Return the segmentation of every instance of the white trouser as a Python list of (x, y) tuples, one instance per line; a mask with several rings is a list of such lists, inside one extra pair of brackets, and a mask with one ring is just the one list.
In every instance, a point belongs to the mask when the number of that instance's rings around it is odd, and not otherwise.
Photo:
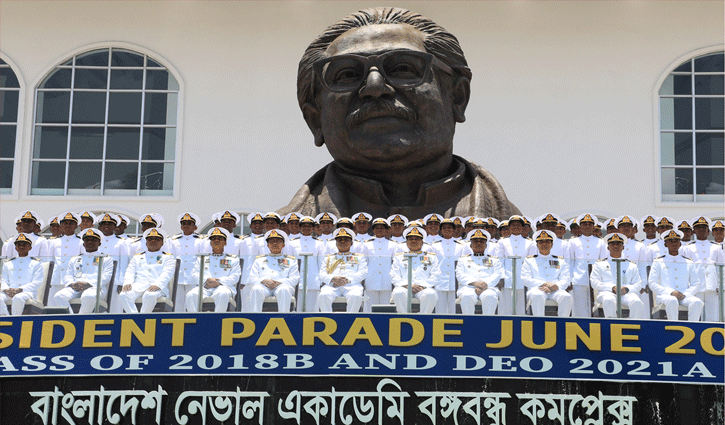
[[(80, 314), (88, 314), (94, 312), (96, 300), (96, 287), (92, 287), (80, 292), (76, 291), (70, 287), (66, 287), (55, 294), (55, 306), (68, 308), (71, 313), (72, 309), (70, 305), (70, 300), (76, 298), (81, 298), (81, 305), (79, 311)], [(103, 290), (101, 293), (101, 299), (104, 299), (105, 293)]]
[(241, 311), (245, 312), (249, 312), (252, 310), (250, 294), (252, 286), (254, 286), (250, 284), (245, 284), (241, 290), (240, 298), (242, 305)]
[(704, 303), (703, 317), (703, 321), (707, 321), (714, 322), (720, 321), (719, 311), (719, 299), (718, 295), (716, 291), (704, 291), (696, 294)]
[(159, 298), (167, 296), (163, 290), (151, 292), (152, 291), (138, 291), (130, 290), (126, 292), (122, 292), (119, 296), (122, 305), (125, 312), (130, 313), (138, 313), (139, 311), (136, 306), (135, 302), (137, 298), (142, 297), (142, 306), (140, 311), (143, 313), (148, 313), (152, 312)]
[[(512, 288), (503, 288), (500, 294), (498, 313), (500, 315), (513, 315), (512, 306), (512, 295), (513, 291)], [(525, 315), (525, 292), (522, 286), (520, 284), (516, 291), (516, 315)]]
[(368, 299), (364, 302), (364, 307), (363, 305), (364, 312), (368, 313), (372, 312), (372, 306), (381, 304), (388, 305), (390, 304), (391, 294), (391, 290), (367, 290), (366, 293)]
[[(177, 306), (176, 309), (178, 311), (182, 311), (180, 307), (184, 305), (185, 311), (190, 311), (186, 307), (186, 297), (190, 290), (196, 288), (199, 284), (185, 284), (177, 283), (177, 291), (176, 298), (174, 301), (174, 305)], [(198, 297), (198, 291), (197, 294)]]
[(680, 304), (688, 308), (688, 321), (699, 321), (701, 316), (704, 305), (704, 302), (695, 296), (687, 296), (680, 302), (675, 296), (667, 294), (663, 295), (658, 295), (656, 299), (657, 303), (664, 304), (668, 320), (678, 320), (679, 316), (678, 307)]
[[(638, 293), (627, 292), (629, 293), (622, 295), (621, 300), (622, 306), (629, 308), (629, 319), (644, 319), (645, 310), (644, 305), (641, 300)], [(616, 317), (616, 294), (610, 291), (611, 292), (600, 292), (597, 296), (597, 302), (601, 304), (606, 318), (611, 318)]]
[[(591, 306), (592, 306), (589, 286), (578, 285), (574, 285), (570, 295), (573, 297), (572, 309), (571, 313), (572, 317), (582, 317), (591, 318)], [(559, 310), (561, 310), (560, 306)]]
[(119, 290), (124, 285), (115, 285), (110, 289), (114, 292), (111, 296), (111, 301), (109, 309), (109, 312), (113, 314), (119, 314), (123, 313), (123, 305), (121, 300), (121, 296), (122, 292), (119, 294)]
[(61, 290), (65, 288), (64, 285), (51, 285), (48, 294), (48, 307), (58, 307), (57, 301), (55, 297), (56, 294)]
[(318, 304), (321, 312), (332, 312), (332, 304), (336, 297), (344, 296), (347, 301), (347, 312), (359, 312), (362, 301), (364, 291), (362, 285), (357, 285), (349, 287), (345, 285), (335, 288), (330, 284), (328, 285), (324, 285), (320, 290), (320, 294), (318, 300)]
[[(26, 301), (35, 298), (31, 292), (20, 292), (12, 297), (11, 307), (12, 315), (22, 315)], [(5, 292), (0, 292), (0, 315), (8, 315), (8, 309), (7, 311), (6, 301), (11, 298), (4, 293)]]
[[(319, 289), (308, 289), (306, 293), (305, 300), (305, 312), (319, 312), (318, 301), (319, 293), (320, 293)], [(298, 293), (298, 296), (296, 309), (299, 313), (303, 311), (302, 306), (302, 291), (300, 286)]]
[[(228, 308), (229, 302), (233, 295), (233, 289), (225, 285), (221, 285), (211, 289), (203, 288), (203, 297), (209, 297), (213, 298), (215, 305), (214, 312), (226, 312)], [(187, 312), (197, 312), (198, 310), (199, 291), (197, 286), (189, 290), (185, 297), (184, 305)]]
[(651, 319), (651, 315), (652, 307), (650, 301), (650, 296), (648, 292), (645, 292), (638, 294), (643, 304), (643, 319)]
[(458, 296), (461, 300), (460, 303), (462, 314), (469, 315), (474, 314), (477, 301), (481, 300), (482, 312), (483, 315), (494, 315), (498, 304), (500, 291), (494, 287), (490, 287), (483, 291), (478, 296), (476, 293), (476, 288), (471, 286), (467, 286), (465, 287), (461, 287), (458, 291)]
[(276, 287), (277, 288), (271, 289), (262, 284), (256, 283), (258, 284), (251, 285), (250, 296), (250, 300), (251, 312), (262, 312), (264, 302), (266, 297), (271, 296), (275, 296), (277, 299), (278, 312), (282, 313), (286, 313), (290, 312), (291, 299), (294, 293), (294, 289), (291, 285), (285, 284), (281, 284)]
[[(420, 312), (423, 313), (428, 314), (432, 313), (436, 306), (438, 298), (437, 292), (432, 288), (425, 288), (417, 293), (413, 293), (412, 296), (420, 300)], [(396, 307), (397, 313), (407, 313), (407, 297), (408, 291), (407, 287), (397, 287), (393, 289), (391, 297)]]
[(545, 316), (545, 303), (548, 298), (554, 301), (558, 304), (558, 317), (569, 317), (572, 310), (573, 297), (566, 290), (560, 289), (550, 293), (547, 293), (541, 290), (538, 288), (529, 288), (527, 294), (528, 300), (531, 304), (532, 312), (533, 316)]
[(446, 291), (436, 290), (438, 297), (437, 303), (435, 308), (436, 314), (455, 314), (455, 306), (456, 294), (454, 290)]

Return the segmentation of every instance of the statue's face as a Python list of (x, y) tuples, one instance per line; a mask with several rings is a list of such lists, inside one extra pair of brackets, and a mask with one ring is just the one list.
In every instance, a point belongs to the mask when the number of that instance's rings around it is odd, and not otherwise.
[[(321, 86), (318, 102), (321, 130), (330, 153), (336, 161), (351, 169), (362, 170), (394, 170), (403, 167), (414, 167), (432, 163), (446, 153), (451, 154), (455, 123), (450, 88), (444, 88), (439, 78), (443, 73), (434, 66), (420, 86), (407, 88), (394, 88), (373, 65), (360, 88), (349, 92), (333, 92)], [(367, 56), (402, 49), (425, 52), (422, 33), (408, 25), (386, 24), (366, 26), (348, 31), (336, 39), (325, 52), (329, 56), (352, 54)], [(402, 109), (413, 113), (414, 119), (403, 118)], [(350, 120), (355, 115), (359, 116), (360, 120)]]

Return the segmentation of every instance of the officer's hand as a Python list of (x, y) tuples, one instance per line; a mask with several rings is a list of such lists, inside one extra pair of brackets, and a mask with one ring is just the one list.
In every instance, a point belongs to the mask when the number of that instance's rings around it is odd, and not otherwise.
[(347, 278), (340, 276), (336, 276), (331, 279), (331, 282), (335, 288), (346, 285), (349, 281)]
[(132, 285), (130, 284), (124, 284), (122, 290), (123, 292), (127, 292), (131, 290), (132, 289)]
[(678, 299), (678, 301), (682, 301), (685, 297), (685, 295), (679, 291), (675, 290), (670, 294)]
[(412, 291), (415, 295), (416, 294), (426, 288), (423, 288), (425, 287), (415, 284), (414, 283), (412, 287)]
[(159, 286), (151, 285), (148, 289), (149, 292), (156, 292), (160, 290), (161, 288), (157, 287)]
[(210, 289), (218, 287), (221, 284), (214, 278), (208, 278), (205, 283), (204, 287), (208, 289)]
[[(481, 290), (481, 292), (487, 289), (488, 288), (488, 284), (486, 282), (482, 281), (478, 281), (473, 283), (474, 287)], [(479, 294), (481, 293), (476, 292)]]

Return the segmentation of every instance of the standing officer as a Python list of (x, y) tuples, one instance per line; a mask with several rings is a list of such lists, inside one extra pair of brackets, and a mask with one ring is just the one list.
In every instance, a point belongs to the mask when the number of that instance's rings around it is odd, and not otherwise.
[(374, 236), (368, 234), (371, 224), (372, 217), (370, 214), (363, 212), (358, 212), (351, 217), (354, 223), (354, 231), (356, 232), (358, 240), (364, 242), (373, 238)]
[[(522, 236), (524, 220), (523, 216), (515, 215), (509, 218), (509, 220), (501, 222), (501, 227), (506, 226), (507, 230), (502, 231), (502, 237), (499, 241), (497, 254), (491, 254), (502, 259), (506, 275), (504, 288), (501, 292), (500, 297), (500, 302), (499, 315), (509, 315), (513, 314), (512, 308), (513, 296), (513, 277), (515, 273), (517, 280), (517, 287), (515, 296), (516, 302), (516, 314), (523, 314), (525, 306), (524, 293), (524, 287), (521, 277), (521, 272), (524, 260), (527, 256), (536, 254), (536, 247), (532, 241)], [(519, 257), (515, 270), (512, 269), (514, 256)], [(504, 237), (507, 231), (511, 232), (510, 237)]]
[(391, 296), (391, 288), (390, 273), (392, 258), (396, 249), (397, 243), (386, 238), (386, 233), (390, 226), (387, 219), (379, 217), (372, 220), (372, 228), (374, 237), (364, 243), (366, 251), (365, 253), (368, 263), (368, 274), (365, 280), (365, 288), (368, 299), (364, 306), (364, 312), (372, 312), (372, 305), (389, 304)]
[[(316, 224), (314, 218), (307, 216), (302, 216), (299, 222), (300, 234), (297, 238), (289, 240), (289, 245), (294, 251), (294, 256), (299, 257), (299, 253), (311, 253), (312, 255), (307, 260), (307, 268), (305, 272), (304, 268), (304, 264), (301, 264), (300, 274), (306, 273), (307, 279), (307, 291), (305, 299), (305, 312), (315, 312), (319, 310), (317, 305), (320, 287), (318, 275), (322, 255), (323, 243), (312, 235)], [(301, 295), (298, 301), (298, 311), (302, 311)]]
[(107, 290), (116, 291), (112, 297), (109, 309), (109, 313), (123, 313), (123, 308), (120, 298), (115, 294), (119, 294), (123, 284), (123, 280), (130, 258), (129, 247), (124, 240), (115, 234), (115, 229), (121, 220), (120, 217), (106, 212), (105, 214), (98, 216), (98, 229), (102, 233), (101, 242), (98, 252), (109, 256), (105, 261), (112, 265), (112, 261), (117, 261), (117, 264), (113, 288)]
[(196, 280), (192, 276), (194, 269), (198, 265), (199, 261), (197, 254), (201, 253), (205, 247), (204, 241), (196, 231), (198, 228), (199, 218), (196, 214), (189, 212), (184, 212), (177, 217), (182, 233), (172, 236), (170, 241), (171, 252), (176, 258), (180, 259), (180, 267), (178, 280), (177, 295), (174, 301), (175, 305), (180, 306), (185, 304), (186, 296), (191, 289), (198, 285), (198, 276)]
[(573, 295), (573, 302), (572, 317), (591, 317), (590, 284), (588, 267), (600, 259), (607, 257), (608, 253), (605, 243), (598, 237), (594, 235), (594, 230), (598, 222), (597, 218), (590, 214), (583, 214), (576, 218), (582, 235), (577, 238), (572, 240), (569, 245), (569, 250), (571, 258), (571, 274), (570, 279), (573, 284), (572, 297)]
[(439, 240), (432, 244), (432, 248), (439, 260), (440, 274), (439, 281), (435, 288), (438, 295), (438, 300), (436, 306), (436, 314), (455, 314), (456, 284), (455, 286), (456, 272), (456, 262), (461, 257), (469, 253), (470, 249), (466, 243), (457, 241), (453, 239), (454, 225), (451, 219), (442, 219), (438, 227), (439, 231)]

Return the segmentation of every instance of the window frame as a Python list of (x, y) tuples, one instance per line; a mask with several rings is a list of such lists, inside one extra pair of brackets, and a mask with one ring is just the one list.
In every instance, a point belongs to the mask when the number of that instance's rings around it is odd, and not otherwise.
[[(23, 198), (35, 200), (56, 200), (60, 198), (72, 200), (96, 200), (101, 199), (124, 200), (146, 200), (158, 202), (178, 202), (180, 194), (181, 157), (183, 145), (184, 89), (185, 85), (182, 77), (169, 61), (157, 53), (141, 46), (122, 42), (101, 42), (79, 47), (55, 60), (43, 71), (33, 85), (32, 96), (32, 119), (29, 125), (29, 142), (27, 164), (28, 168), (24, 174), (27, 179), (27, 185)], [(140, 159), (131, 161), (100, 159), (101, 162), (130, 162), (138, 165), (139, 174), (143, 163), (169, 163), (173, 165), (173, 188), (170, 195), (151, 194), (146, 196), (138, 180), (136, 189), (121, 189), (118, 193), (109, 192), (117, 189), (109, 189), (97, 194), (84, 194), (81, 189), (68, 191), (68, 165), (65, 171), (64, 194), (45, 194), (33, 193), (32, 183), (33, 165), (35, 161), (33, 152), (36, 128), (40, 123), (36, 123), (38, 108), (37, 102), (39, 91), (53, 91), (53, 89), (41, 89), (40, 85), (53, 73), (76, 56), (102, 49), (123, 50), (145, 56), (162, 66), (176, 81), (178, 85), (176, 108), (176, 126), (146, 127), (141, 116), (141, 128), (175, 128), (176, 132), (174, 157), (170, 160), (147, 160)], [(65, 123), (57, 126), (76, 127), (102, 127), (105, 134), (109, 127), (132, 127), (139, 124), (111, 124), (107, 123), (87, 125), (75, 123), (71, 124)], [(171, 92), (168, 90), (122, 89), (121, 93), (136, 92), (140, 93)], [(46, 162), (60, 162), (65, 164), (87, 162), (97, 163), (99, 160), (72, 160), (66, 156), (63, 160)], [(114, 89), (107, 88), (94, 91), (114, 93)], [(72, 89), (58, 89), (54, 91), (68, 91)], [(106, 109), (110, 97), (106, 96)], [(86, 93), (94, 90), (81, 89)], [(97, 68), (108, 70), (107, 66)], [(143, 155), (140, 149), (139, 158)]]
[[(24, 119), (25, 115), (26, 84), (17, 64), (4, 53), (0, 50), (0, 57), (9, 67), (14, 73), (19, 84), (18, 93), (17, 118), (15, 122), (16, 127), (14, 153), (13, 160), (13, 170), (11, 187), (9, 191), (5, 192), (0, 192), (0, 200), (17, 200), (19, 197), (19, 190), (21, 170), (24, 164), (21, 160), (22, 146), (23, 136), (25, 125)], [(4, 161), (9, 158), (3, 158)]]
[[(660, 91), (667, 78), (673, 74), (674, 70), (686, 63), (703, 56), (725, 52), (725, 45), (721, 44), (695, 50), (681, 56), (668, 65), (655, 84), (653, 91), (653, 103), (655, 155), (655, 206), (660, 207), (673, 207), (678, 206), (704, 208), (722, 208), (725, 195), (719, 195), (697, 194), (693, 188), (693, 194), (664, 194), (662, 189), (663, 173), (664, 169), (688, 169), (693, 171), (693, 185), (695, 184), (696, 168), (705, 169), (722, 169), (725, 167), (718, 165), (713, 166), (699, 165), (695, 162), (696, 133), (724, 133), (725, 130), (696, 130), (695, 111), (695, 99), (706, 98), (720, 98), (720, 95), (697, 95), (694, 90), (695, 78), (691, 82), (691, 93), (687, 95), (660, 95)], [(685, 133), (692, 134), (693, 164), (681, 166), (675, 165), (665, 165), (662, 161), (662, 147), (663, 141), (661, 137), (663, 133)], [(692, 99), (692, 130), (662, 129), (661, 98), (679, 98)], [(698, 73), (696, 75), (723, 75), (720, 73)], [(695, 75), (694, 68), (687, 74)]]

